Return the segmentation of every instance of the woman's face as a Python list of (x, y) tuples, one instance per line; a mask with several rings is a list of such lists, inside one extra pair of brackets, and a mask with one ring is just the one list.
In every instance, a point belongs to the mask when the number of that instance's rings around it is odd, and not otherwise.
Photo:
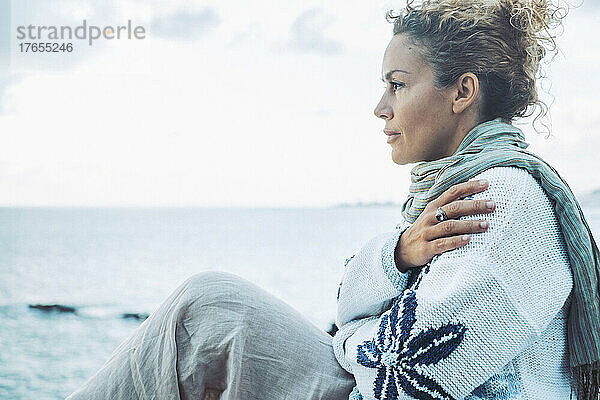
[(435, 160), (452, 155), (458, 146), (456, 142), (457, 118), (452, 109), (452, 98), (454, 94), (452, 90), (438, 90), (434, 86), (432, 69), (423, 61), (406, 35), (399, 34), (393, 36), (384, 54), (382, 76), (386, 86), (385, 92), (374, 111), (376, 116), (383, 119), (388, 142), (392, 147), (392, 159), (397, 164), (403, 164)]

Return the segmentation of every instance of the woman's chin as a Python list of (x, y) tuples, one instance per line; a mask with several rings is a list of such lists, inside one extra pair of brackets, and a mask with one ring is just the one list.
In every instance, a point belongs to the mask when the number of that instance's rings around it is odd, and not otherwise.
[(406, 158), (396, 152), (397, 151), (392, 150), (392, 154), (391, 154), (393, 162), (396, 164), (400, 165), (404, 165), (410, 163)]

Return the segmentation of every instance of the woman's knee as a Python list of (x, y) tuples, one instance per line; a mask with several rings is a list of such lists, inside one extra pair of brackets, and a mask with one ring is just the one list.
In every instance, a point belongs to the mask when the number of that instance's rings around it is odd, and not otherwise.
[(234, 281), (241, 278), (234, 274), (226, 272), (220, 271), (205, 271), (194, 274), (184, 281), (183, 285), (188, 288), (201, 288), (206, 285), (218, 284), (229, 281)]
[(187, 279), (183, 284), (180, 289), (186, 299), (186, 302), (193, 303), (197, 305), (207, 305), (216, 306), (227, 303), (244, 303), (243, 299), (248, 293), (248, 289), (251, 283), (236, 275), (227, 272), (215, 271), (205, 271), (194, 275)]

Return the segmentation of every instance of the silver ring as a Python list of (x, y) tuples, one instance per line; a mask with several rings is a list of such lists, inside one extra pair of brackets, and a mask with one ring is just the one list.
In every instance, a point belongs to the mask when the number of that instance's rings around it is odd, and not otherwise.
[(447, 215), (444, 210), (440, 207), (438, 207), (436, 212), (435, 216), (438, 222), (442, 222), (449, 219)]

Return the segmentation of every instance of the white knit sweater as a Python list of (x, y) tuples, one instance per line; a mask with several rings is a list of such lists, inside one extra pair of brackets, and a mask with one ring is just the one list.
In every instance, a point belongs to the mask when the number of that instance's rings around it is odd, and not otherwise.
[(492, 214), (467, 216), (460, 219), (484, 219), (490, 222), (487, 232), (474, 234), (467, 245), (438, 256), (419, 273), (399, 273), (394, 262), (394, 249), (401, 233), (410, 225), (404, 221), (395, 230), (375, 237), (347, 261), (338, 293), (337, 324), (340, 328), (333, 340), (335, 355), (341, 366), (354, 375), (357, 384), (350, 399), (483, 399), (556, 400), (569, 399), (571, 393), (566, 324), (573, 281), (563, 237), (551, 203), (538, 183), (526, 170), (512, 167), (494, 167), (478, 175), (477, 179), (488, 178), (489, 188), (471, 198), (496, 200), (497, 206)]

